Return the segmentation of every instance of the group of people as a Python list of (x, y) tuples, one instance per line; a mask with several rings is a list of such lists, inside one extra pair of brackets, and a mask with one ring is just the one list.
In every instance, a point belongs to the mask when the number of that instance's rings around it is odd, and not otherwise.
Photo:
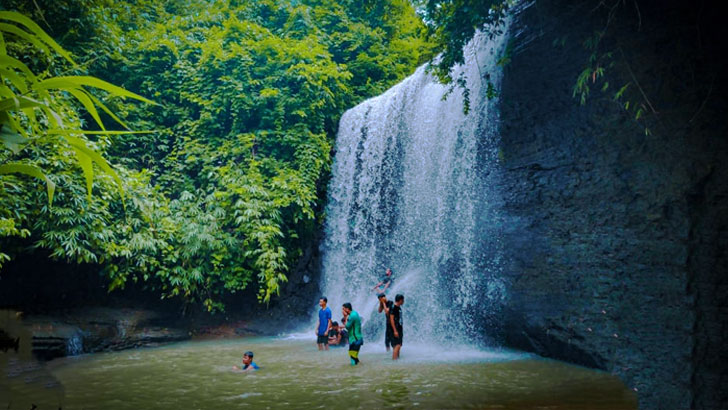
[(358, 312), (354, 311), (351, 304), (347, 302), (342, 305), (342, 311), (341, 326), (336, 322), (331, 322), (332, 314), (330, 308), (327, 307), (327, 297), (321, 297), (319, 301), (320, 310), (315, 332), (317, 337), (318, 350), (329, 350), (329, 345), (338, 347), (339, 346), (349, 345), (349, 354), (352, 365), (356, 365), (360, 362), (358, 356), (360, 350), (363, 343), (363, 337), (361, 331), (361, 319)]
[[(342, 313), (341, 324), (332, 320), (332, 314), (330, 309), (327, 305), (327, 297), (321, 297), (319, 301), (320, 309), (318, 313), (319, 317), (316, 327), (317, 344), (319, 350), (328, 350), (329, 346), (338, 347), (348, 344), (350, 361), (353, 366), (360, 363), (359, 352), (363, 344), (363, 339), (361, 331), (361, 318), (358, 312), (354, 311), (351, 304), (347, 302), (342, 305)], [(378, 313), (385, 313), (385, 347), (388, 353), (391, 347), (393, 352), (392, 359), (396, 361), (399, 357), (403, 339), (402, 312), (402, 306), (404, 302), (404, 296), (400, 294), (395, 295), (394, 301), (388, 301), (385, 292), (393, 282), (392, 271), (388, 268), (382, 278), (372, 289), (378, 293), (377, 297), (379, 302)]]
[[(319, 318), (316, 327), (317, 344), (319, 350), (329, 350), (329, 346), (336, 347), (341, 347), (348, 344), (350, 361), (352, 365), (357, 365), (361, 362), (359, 358), (359, 352), (364, 343), (361, 329), (362, 323), (359, 313), (353, 310), (351, 303), (343, 303), (341, 324), (332, 320), (332, 311), (327, 305), (327, 297), (321, 297), (319, 301), (320, 309), (318, 313)], [(400, 294), (395, 295), (394, 301), (388, 300), (385, 292), (391, 285), (393, 281), (392, 271), (388, 268), (380, 280), (371, 290), (376, 291), (379, 303), (378, 312), (385, 314), (385, 346), (387, 353), (392, 349), (392, 359), (397, 360), (400, 355), (400, 351), (403, 341), (402, 308), (404, 301), (404, 296)], [(253, 361), (254, 353), (247, 350), (243, 355), (242, 366), (233, 366), (234, 370), (245, 372), (258, 370), (259, 366)]]

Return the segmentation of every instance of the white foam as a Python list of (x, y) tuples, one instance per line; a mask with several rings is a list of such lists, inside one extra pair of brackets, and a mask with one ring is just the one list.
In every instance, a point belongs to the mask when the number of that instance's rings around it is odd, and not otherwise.
[[(467, 78), (471, 109), (467, 115), (463, 111), (464, 94), (458, 87), (451, 93), (421, 66), (414, 74), (381, 95), (366, 101), (346, 112), (340, 122), (328, 199), (325, 240), (322, 246), (322, 290), (338, 322), (342, 303), (350, 302), (363, 319), (364, 339), (382, 337), (384, 317), (377, 314), (376, 292), (372, 290), (387, 266), (394, 270), (394, 283), (387, 291), (391, 300), (396, 293), (405, 294), (404, 319), (405, 333), (416, 340), (447, 341), (454, 335), (475, 338), (479, 335), (476, 323), (483, 323), (482, 314), (501, 306), (506, 294), (500, 264), (502, 249), (498, 228), (497, 185), (492, 179), (498, 162), (497, 99), (487, 98), (489, 81), (498, 86), (503, 71), (496, 62), (505, 46), (505, 35), (490, 37), (479, 33), (465, 49), (465, 65), (454, 68), (453, 79), (462, 74)], [(316, 308), (312, 305), (312, 329), (316, 319)]]

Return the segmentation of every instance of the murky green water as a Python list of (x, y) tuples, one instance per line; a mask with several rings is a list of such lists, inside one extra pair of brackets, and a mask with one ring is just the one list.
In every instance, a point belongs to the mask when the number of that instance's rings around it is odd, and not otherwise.
[[(495, 409), (636, 409), (636, 396), (614, 376), (558, 362), (531, 358), (524, 355), (461, 349), (441, 352), (423, 347), (403, 346), (401, 360), (393, 363), (380, 344), (366, 344), (361, 354), (363, 364), (357, 367), (350, 366), (345, 349), (318, 352), (313, 341), (260, 338), (247, 338), (234, 340), (196, 341), (160, 347), (60, 359), (47, 363), (42, 377), (5, 374), (1, 408), (29, 409), (32, 402), (39, 410), (58, 409), (170, 409), (299, 408), (470, 408)], [(232, 372), (232, 365), (239, 364), (244, 350), (252, 350), (262, 370), (249, 374)]]

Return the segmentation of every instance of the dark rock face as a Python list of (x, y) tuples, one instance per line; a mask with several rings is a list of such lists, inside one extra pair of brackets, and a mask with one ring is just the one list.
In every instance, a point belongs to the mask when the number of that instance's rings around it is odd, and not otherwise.
[[(146, 346), (153, 346), (163, 343), (190, 339), (190, 333), (178, 320), (153, 311), (137, 309), (98, 308), (57, 312), (52, 315), (35, 315), (22, 319), (15, 319), (15, 312), (4, 311), (6, 318), (0, 324), (8, 334), (18, 338), (20, 343), (26, 345), (34, 357), (41, 360), (49, 360), (60, 357), (105, 351), (111, 351)], [(6, 319), (12, 316), (13, 320)]]
[(268, 308), (259, 305), (253, 315), (256, 320), (242, 331), (258, 334), (280, 334), (290, 330), (300, 328), (301, 324), (309, 322), (318, 305), (320, 290), (321, 259), (319, 245), (323, 233), (319, 230), (309, 243), (300, 259), (289, 275), (287, 284), (283, 285), (281, 294), (273, 300)]
[[(636, 77), (657, 112), (650, 135), (611, 98), (615, 90), (599, 95), (598, 87), (584, 107), (572, 95), (572, 89), (589, 56), (582, 46), (582, 40), (604, 25), (604, 16), (593, 10), (597, 2), (538, 1), (518, 15), (511, 63), (506, 67), (501, 93), (501, 157), (503, 166), (500, 190), (504, 195), (503, 232), (510, 297), (504, 309), (503, 338), (507, 345), (618, 374), (639, 396), (641, 409), (728, 408), (727, 363), (725, 350), (727, 285), (728, 213), (728, 133), (726, 128), (725, 69), (705, 56), (725, 43), (725, 28), (687, 4), (639, 2), (639, 22), (634, 11), (611, 23), (618, 33), (611, 46), (622, 48), (632, 64), (631, 75), (616, 68), (607, 74), (612, 84), (624, 84)], [(695, 43), (692, 51), (682, 52), (681, 46), (702, 41), (720, 39), (713, 49)], [(664, 75), (659, 71), (666, 60), (686, 71)], [(690, 21), (699, 23), (695, 33), (686, 34), (675, 27)], [(704, 78), (705, 86), (689, 88), (685, 74)], [(569, 40), (562, 46), (555, 46), (565, 35)]]

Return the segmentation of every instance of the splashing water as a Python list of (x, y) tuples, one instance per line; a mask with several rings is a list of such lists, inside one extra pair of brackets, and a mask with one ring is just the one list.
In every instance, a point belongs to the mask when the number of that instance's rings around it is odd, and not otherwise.
[(345, 113), (341, 119), (330, 185), (323, 259), (322, 287), (337, 320), (341, 303), (350, 302), (363, 318), (365, 339), (383, 338), (384, 315), (377, 316), (378, 302), (372, 289), (388, 266), (394, 270), (394, 281), (387, 293), (391, 301), (398, 292), (405, 296), (404, 317), (406, 338), (440, 344), (449, 342), (483, 340), (484, 325), (496, 312), (506, 295), (500, 268), (501, 243), (499, 234), (498, 195), (496, 187), (498, 153), (497, 126), (497, 99), (488, 98), (488, 80), (498, 89), (502, 71), (496, 62), (504, 49), (505, 35), (491, 37), (480, 33), (465, 48), (465, 65), (454, 68), (453, 79), (465, 75), (471, 103), (469, 114), (464, 114), (462, 89), (455, 87), (449, 95), (449, 87), (439, 84), (422, 66), (411, 76), (382, 95), (364, 102)]

